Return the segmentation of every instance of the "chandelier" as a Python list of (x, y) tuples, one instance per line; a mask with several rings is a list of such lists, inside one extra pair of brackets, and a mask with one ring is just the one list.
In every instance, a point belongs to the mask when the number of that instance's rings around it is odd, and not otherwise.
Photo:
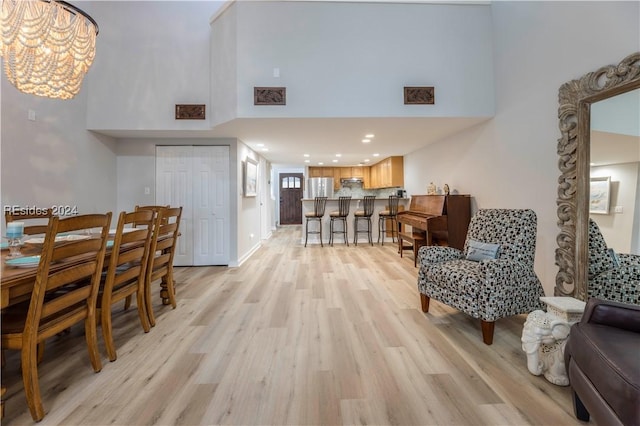
[(98, 31), (98, 26), (94, 19), (78, 8), (64, 1), (50, 0), (2, 0), (0, 35), (0, 53), (4, 61), (4, 71), (9, 81), (20, 91), (34, 95), (60, 99), (72, 99), (80, 90), (82, 81), (95, 57), (95, 42)]

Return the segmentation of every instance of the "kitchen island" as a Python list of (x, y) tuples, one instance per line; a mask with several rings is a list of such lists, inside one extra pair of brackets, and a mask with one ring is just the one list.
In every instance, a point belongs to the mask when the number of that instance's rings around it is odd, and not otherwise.
[[(334, 211), (338, 211), (338, 198), (328, 198), (326, 204), (325, 214), (322, 220), (322, 235), (324, 244), (328, 244), (330, 236), (330, 213)], [(371, 217), (372, 229), (372, 239), (375, 243), (378, 239), (378, 220), (379, 212), (388, 209), (388, 196), (381, 198), (376, 198), (374, 205), (374, 211)], [(349, 244), (353, 243), (354, 233), (354, 213), (358, 210), (362, 210), (363, 198), (352, 198), (350, 204), (349, 215), (347, 219)], [(306, 198), (302, 199), (303, 219), (303, 223), (301, 237), (301, 243), (304, 245), (306, 229), (306, 219), (304, 218), (306, 213), (314, 210), (314, 198)], [(319, 234), (309, 234), (308, 240), (308, 244), (320, 244)], [(410, 198), (400, 198), (399, 203), (399, 210), (406, 209)], [(358, 235), (358, 244), (368, 244), (367, 236), (363, 233)], [(334, 244), (344, 244), (342, 235), (337, 233), (334, 237)], [(335, 224), (336, 230), (342, 230), (342, 223), (339, 222)], [(318, 223), (311, 222), (311, 230), (316, 230)], [(363, 230), (365, 224), (360, 220), (359, 225)]]

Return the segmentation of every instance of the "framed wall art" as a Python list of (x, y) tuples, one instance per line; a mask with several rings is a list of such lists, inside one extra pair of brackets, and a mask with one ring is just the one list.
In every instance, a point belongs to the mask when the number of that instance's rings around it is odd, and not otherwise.
[(590, 180), (589, 212), (591, 214), (609, 214), (611, 183), (610, 177), (592, 177)]
[(205, 104), (175, 104), (175, 120), (185, 120), (189, 119), (194, 120), (205, 120)]
[(432, 105), (435, 103), (434, 92), (434, 87), (428, 86), (404, 86), (404, 105)]
[(254, 105), (286, 105), (286, 87), (254, 87)]
[(255, 197), (257, 194), (257, 186), (258, 164), (256, 161), (251, 158), (247, 157), (244, 163), (243, 193), (244, 197)]

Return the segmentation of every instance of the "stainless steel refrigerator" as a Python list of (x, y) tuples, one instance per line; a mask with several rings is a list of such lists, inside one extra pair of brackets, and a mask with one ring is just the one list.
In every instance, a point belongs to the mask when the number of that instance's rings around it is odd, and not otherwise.
[(323, 177), (321, 178), (309, 178), (307, 188), (307, 198), (314, 198), (320, 196), (325, 196), (329, 198), (333, 198), (334, 188), (334, 178)]

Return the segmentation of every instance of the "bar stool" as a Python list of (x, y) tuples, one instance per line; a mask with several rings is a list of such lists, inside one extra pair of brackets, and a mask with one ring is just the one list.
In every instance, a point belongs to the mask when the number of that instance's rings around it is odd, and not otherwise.
[[(351, 196), (339, 196), (339, 210), (330, 213), (330, 245), (333, 246), (333, 236), (335, 233), (339, 233), (343, 234), (344, 241), (348, 247), (348, 240), (347, 231), (348, 227), (347, 222), (347, 218), (349, 214)], [(334, 221), (338, 220), (343, 223), (343, 230), (334, 231)]]
[[(367, 233), (370, 245), (373, 245), (372, 237), (372, 233), (371, 216), (373, 215), (375, 196), (364, 196), (363, 206), (363, 210), (359, 210), (354, 213), (354, 243), (357, 247), (358, 233)], [(361, 220), (365, 220), (367, 224), (367, 230), (358, 230), (358, 222)]]
[(384, 241), (387, 230), (386, 227), (387, 219), (391, 222), (392, 227), (391, 232), (392, 240), (395, 244), (395, 237), (398, 231), (397, 220), (398, 205), (399, 201), (399, 197), (394, 195), (390, 195), (388, 203), (388, 210), (381, 211), (379, 214), (378, 229), (378, 242), (379, 244), (382, 237), (382, 245), (384, 245)]
[[(315, 197), (314, 202), (314, 210), (310, 212), (305, 213), (306, 221), (305, 243), (305, 247), (307, 246), (308, 236), (310, 234), (319, 234), (321, 246), (323, 247), (322, 236), (322, 219), (325, 213), (325, 209), (327, 197)], [(309, 225), (310, 221), (318, 221), (319, 227), (319, 231), (309, 231)]]

